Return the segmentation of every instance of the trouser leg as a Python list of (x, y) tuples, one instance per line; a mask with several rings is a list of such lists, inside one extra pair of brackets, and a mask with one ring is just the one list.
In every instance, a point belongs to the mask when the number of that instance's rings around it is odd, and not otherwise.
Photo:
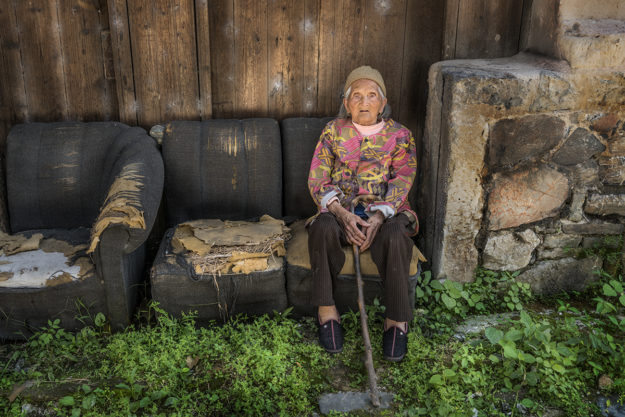
[(377, 267), (384, 284), (386, 311), (386, 317), (392, 320), (403, 322), (413, 320), (412, 304), (409, 298), (409, 270), (414, 242), (409, 236), (409, 219), (403, 213), (383, 222), (370, 248), (373, 261)]
[(346, 243), (343, 231), (335, 216), (330, 213), (321, 213), (308, 228), (308, 247), (312, 273), (312, 280), (311, 305), (318, 306), (329, 306), (334, 305), (333, 294), (333, 285), (337, 277), (345, 262), (345, 256), (342, 249), (342, 243)]

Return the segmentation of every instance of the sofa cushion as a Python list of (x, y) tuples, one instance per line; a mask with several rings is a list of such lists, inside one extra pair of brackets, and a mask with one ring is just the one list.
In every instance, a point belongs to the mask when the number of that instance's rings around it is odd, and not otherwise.
[(97, 276), (90, 258), (85, 253), (89, 239), (89, 229), (80, 228), (71, 230), (59, 229), (33, 230), (20, 233), (32, 242), (36, 242), (36, 249), (20, 251), (15, 245), (2, 247), (13, 247), (13, 255), (0, 255), (0, 338), (28, 337), (32, 332), (45, 325), (48, 320), (59, 318), (63, 327), (70, 329), (75, 329), (84, 326), (86, 318), (95, 316), (95, 312), (106, 311), (106, 302), (102, 280)]
[(310, 195), (307, 183), (310, 166), (314, 150), (319, 140), (322, 131), (326, 124), (334, 118), (330, 117), (317, 118), (304, 117), (300, 118), (289, 118), (282, 121), (281, 126), (283, 153), (284, 176), (283, 180), (284, 188), (284, 215), (299, 218), (306, 218), (316, 213), (316, 206)]
[[(64, 239), (55, 238), (53, 231), (44, 231), (47, 237), (44, 237), (43, 233), (33, 231), (11, 236), (0, 233), (0, 245), (2, 249), (0, 253), (0, 287), (7, 288), (35, 288), (48, 287), (86, 279), (95, 273), (93, 263), (86, 253), (87, 245), (85, 239), (86, 230), (82, 229), (63, 232)], [(24, 241), (20, 246), (20, 237)]]
[(277, 121), (270, 119), (221, 120), (214, 119), (203, 121), (177, 121), (169, 123), (165, 128), (162, 151), (165, 167), (165, 194), (168, 225), (172, 226), (185, 221), (206, 218), (218, 218), (226, 220), (244, 220), (268, 214), (274, 217), (282, 217), (282, 157), (280, 133)]
[(145, 130), (114, 122), (95, 122), (91, 123), (71, 122), (33, 123), (17, 125), (12, 128), (7, 139), (7, 198), (12, 233), (33, 229), (90, 227), (98, 213), (108, 178), (107, 174), (110, 170), (114, 161), (108, 157), (111, 146), (123, 132), (146, 136)]

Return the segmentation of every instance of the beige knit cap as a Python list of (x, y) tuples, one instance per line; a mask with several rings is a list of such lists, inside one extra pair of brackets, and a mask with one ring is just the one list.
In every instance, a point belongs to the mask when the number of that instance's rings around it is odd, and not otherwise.
[(362, 79), (368, 79), (373, 81), (377, 83), (380, 87), (385, 97), (387, 96), (385, 84), (382, 77), (379, 71), (369, 66), (362, 66), (355, 69), (348, 75), (344, 88), (344, 94), (346, 94), (351, 84), (357, 80)]

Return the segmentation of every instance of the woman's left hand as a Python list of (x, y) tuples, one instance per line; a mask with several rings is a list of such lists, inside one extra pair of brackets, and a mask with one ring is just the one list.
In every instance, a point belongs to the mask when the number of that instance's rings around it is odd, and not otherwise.
[(383, 223), (385, 219), (384, 215), (380, 211), (376, 211), (374, 215), (368, 218), (368, 222), (371, 226), (363, 227), (363, 231), (366, 237), (364, 242), (360, 247), (360, 251), (363, 252), (369, 248), (375, 237), (379, 229)]

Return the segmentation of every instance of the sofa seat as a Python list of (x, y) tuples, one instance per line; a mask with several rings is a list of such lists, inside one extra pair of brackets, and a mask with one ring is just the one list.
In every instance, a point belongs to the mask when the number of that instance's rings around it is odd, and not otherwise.
[[(316, 315), (316, 308), (310, 304), (309, 298), (312, 289), (311, 270), (308, 249), (308, 234), (303, 219), (290, 225), (292, 237), (287, 243), (287, 262), (286, 271), (287, 291), (289, 302), (293, 307), (293, 312), (298, 315)], [(348, 310), (358, 310), (357, 299), (357, 290), (353, 250), (351, 246), (346, 246), (342, 248), (346, 256), (346, 261), (339, 275), (333, 294), (337, 308), (342, 313)], [(363, 278), (365, 303), (370, 304), (378, 296), (383, 303), (383, 282), (373, 261), (369, 249), (360, 255), (361, 274)], [(418, 248), (414, 245), (411, 262), (409, 276), (410, 299), (414, 301), (415, 289), (420, 271), (420, 262), (425, 260)]]
[(182, 223), (175, 228), (169, 229), (159, 249), (151, 274), (152, 296), (167, 311), (178, 316), (183, 313), (197, 312), (197, 322), (203, 322), (218, 319), (225, 320), (238, 313), (256, 315), (283, 310), (287, 305), (284, 263), (284, 239), (288, 237), (288, 231), (283, 222), (264, 215), (258, 222), (209, 220), (199, 220)]
[[(65, 327), (75, 329), (82, 325), (81, 318), (91, 312), (104, 310), (107, 306), (100, 295), (103, 290), (103, 285), (97, 276), (93, 262), (86, 252), (90, 238), (90, 230), (85, 228), (75, 229), (53, 229), (25, 231), (13, 236), (2, 235), (0, 242), (3, 248), (0, 260), (0, 312), (5, 319), (0, 327), (0, 338), (15, 338), (19, 336), (13, 333), (18, 329), (25, 338), (34, 330), (46, 325), (48, 318), (61, 319)], [(16, 241), (15, 236), (23, 236), (25, 241), (21, 246)]]

